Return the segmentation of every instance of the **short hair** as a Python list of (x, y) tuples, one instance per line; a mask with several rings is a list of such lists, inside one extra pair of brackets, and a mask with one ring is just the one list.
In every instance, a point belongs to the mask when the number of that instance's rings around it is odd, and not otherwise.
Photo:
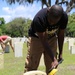
[(63, 12), (63, 8), (61, 6), (57, 5), (54, 5), (48, 9), (48, 18), (55, 19), (56, 19), (62, 16)]

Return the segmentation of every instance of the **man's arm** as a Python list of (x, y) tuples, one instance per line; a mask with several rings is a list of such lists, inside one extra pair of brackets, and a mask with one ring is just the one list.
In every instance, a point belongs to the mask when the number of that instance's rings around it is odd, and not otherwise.
[(64, 39), (64, 35), (65, 29), (59, 29), (58, 36), (58, 41), (59, 53), (59, 60), (62, 59), (63, 47)]
[(46, 32), (40, 33), (37, 32), (38, 35), (40, 40), (41, 41), (44, 48), (47, 52), (51, 58), (53, 62), (57, 60), (56, 59), (51, 49), (50, 48), (49, 44), (48, 43), (47, 36)]
[(3, 40), (4, 39), (0, 39), (0, 42), (4, 44), (5, 44)]

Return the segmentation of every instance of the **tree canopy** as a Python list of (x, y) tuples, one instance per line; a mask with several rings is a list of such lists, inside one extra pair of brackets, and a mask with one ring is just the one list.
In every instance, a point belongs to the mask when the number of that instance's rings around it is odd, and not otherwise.
[(1, 18), (0, 19), (0, 36), (3, 32), (4, 35), (5, 29), (5, 21), (3, 17)]
[[(0, 18), (0, 35), (3, 34), (7, 34), (13, 37), (16, 37), (21, 36), (19, 37), (24, 36), (28, 36), (28, 29), (30, 25), (31, 21), (30, 19), (21, 18), (20, 16), (20, 18), (16, 18), (10, 22), (6, 24), (5, 23), (4, 18)], [(14, 4), (17, 2), (20, 4), (32, 4), (35, 2), (33, 1), (39, 2), (40, 1), (42, 5), (41, 5), (43, 9), (44, 4), (45, 5), (48, 7), (52, 5), (51, 2), (53, 0), (4, 0), (8, 2), (7, 3), (11, 4), (15, 3)], [(68, 25), (66, 31), (66, 36), (68, 36), (75, 37), (75, 13), (74, 13), (70, 15), (69, 14), (69, 18)], [(55, 4), (62, 5), (60, 6), (65, 5), (66, 7), (66, 12), (69, 13), (74, 7), (75, 9), (75, 0), (55, 0)]]
[(27, 32), (28, 32), (29, 25), (30, 27), (31, 20), (29, 19), (27, 19), (19, 17), (20, 18), (16, 18), (10, 22), (5, 25), (6, 30), (5, 28), (5, 30), (6, 34), (11, 36), (14, 37), (21, 37), (26, 36), (27, 38), (28, 34)]
[(71, 14), (73, 15), (69, 15), (69, 19), (66, 32), (66, 35), (71, 37), (75, 37), (75, 13)]
[[(23, 18), (21, 17), (13, 19), (10, 23), (9, 21), (9, 23), (0, 25), (0, 35), (6, 34), (11, 36), (14, 37), (21, 37), (25, 36), (28, 37), (28, 30), (32, 21), (33, 20)], [(65, 36), (74, 37), (75, 37), (75, 13), (74, 13), (70, 15), (69, 14), (69, 19), (67, 27)], [(4, 22), (3, 21), (3, 23), (4, 23)]]
[[(42, 9), (45, 4), (47, 7), (48, 7), (52, 5), (51, 2), (52, 1), (54, 0), (4, 0), (8, 3), (11, 4), (15, 4), (16, 2), (20, 4), (25, 4), (23, 5), (28, 4), (33, 4), (35, 1), (38, 2), (40, 1), (41, 3)], [(66, 12), (69, 13), (74, 7), (75, 9), (75, 0), (55, 0), (55, 3), (53, 4), (57, 4), (62, 6), (63, 5), (67, 6), (66, 7)]]

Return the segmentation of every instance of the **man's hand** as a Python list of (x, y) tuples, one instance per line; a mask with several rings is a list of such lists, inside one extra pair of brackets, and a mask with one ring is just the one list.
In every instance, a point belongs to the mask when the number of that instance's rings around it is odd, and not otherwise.
[(54, 68), (58, 66), (58, 61), (54, 56), (54, 60), (51, 65), (52, 65), (53, 69)]

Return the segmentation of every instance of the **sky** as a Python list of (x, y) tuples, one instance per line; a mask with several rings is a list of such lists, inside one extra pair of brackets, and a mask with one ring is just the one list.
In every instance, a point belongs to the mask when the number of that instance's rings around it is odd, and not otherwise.
[[(4, 1), (0, 0), (0, 17), (3, 17), (6, 23), (7, 23), (13, 20), (14, 18), (21, 17), (33, 19), (36, 14), (41, 8), (41, 3), (39, 1), (38, 3), (34, 2), (33, 4), (25, 5), (19, 5), (18, 3), (10, 5)], [(75, 10), (74, 10), (72, 11), (71, 12), (72, 14)], [(64, 11), (66, 9), (64, 6)], [(54, 3), (53, 1), (52, 4)], [(44, 7), (46, 7), (45, 5)]]

